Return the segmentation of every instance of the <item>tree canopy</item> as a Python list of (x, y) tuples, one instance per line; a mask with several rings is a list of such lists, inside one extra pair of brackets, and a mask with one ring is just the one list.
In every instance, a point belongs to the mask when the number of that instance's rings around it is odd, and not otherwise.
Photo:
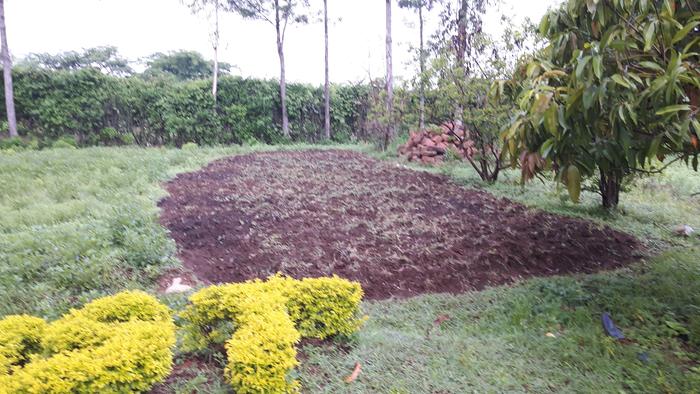
[(18, 65), (23, 66), (43, 68), (51, 70), (76, 70), (90, 68), (95, 68), (109, 75), (124, 76), (132, 74), (133, 70), (129, 64), (129, 61), (120, 56), (116, 47), (112, 46), (103, 46), (85, 49), (81, 52), (73, 51), (64, 52), (56, 54), (42, 53), (28, 54)]
[[(167, 54), (159, 53), (152, 55), (148, 61), (148, 69), (143, 73), (147, 76), (152, 76), (162, 74), (172, 75), (179, 80), (193, 80), (213, 77), (213, 62), (205, 59), (200, 53), (193, 51), (176, 51)], [(226, 72), (231, 71), (231, 65), (227, 63), (219, 62), (219, 70)]]
[[(558, 9), (551, 11), (542, 20), (539, 31), (549, 40), (549, 45), (515, 76), (510, 86), (516, 88), (519, 111), (504, 135), (511, 160), (520, 162), (524, 179), (532, 178), (537, 172), (553, 169), (558, 179), (566, 184), (572, 200), (578, 201), (583, 179), (596, 176), (604, 207), (613, 207), (618, 204), (621, 181), (634, 174), (658, 172), (672, 162), (684, 160), (697, 170), (698, 162), (700, 124), (697, 119), (700, 87), (700, 53), (700, 14), (695, 0), (569, 0)], [(499, 90), (503, 91), (507, 84), (500, 83)]]

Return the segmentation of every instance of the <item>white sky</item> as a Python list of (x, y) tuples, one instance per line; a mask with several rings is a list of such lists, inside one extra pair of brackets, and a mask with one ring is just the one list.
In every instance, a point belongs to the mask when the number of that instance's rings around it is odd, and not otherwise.
[[(207, 58), (213, 57), (209, 39), (212, 25), (204, 15), (194, 15), (178, 0), (5, 0), (9, 46), (14, 58), (20, 58), (31, 52), (53, 53), (105, 45), (115, 45), (122, 55), (133, 60), (155, 53), (183, 49), (199, 51)], [(384, 0), (329, 0), (329, 17), (335, 20), (330, 27), (331, 81), (336, 82), (356, 81), (384, 75), (385, 5)], [(221, 19), (221, 33), (222, 45), (220, 59), (238, 67), (232, 74), (258, 77), (277, 78), (279, 74), (279, 63), (276, 52), (274, 28), (264, 22), (244, 20), (226, 13)], [(285, 47), (288, 81), (319, 83), (323, 81), (323, 24), (315, 23), (304, 26), (295, 26), (288, 29)], [(394, 55), (395, 73), (398, 77), (412, 75), (411, 55), (407, 48), (418, 43), (418, 31), (415, 14), (398, 8), (395, 1), (393, 12)], [(500, 10), (518, 20), (528, 17), (538, 22), (549, 6), (562, 0), (506, 0)], [(496, 12), (489, 12), (485, 22), (486, 31), (498, 33), (502, 28)], [(427, 28), (429, 34), (435, 26), (435, 16)], [(321, 0), (310, 0), (316, 8), (322, 5)]]

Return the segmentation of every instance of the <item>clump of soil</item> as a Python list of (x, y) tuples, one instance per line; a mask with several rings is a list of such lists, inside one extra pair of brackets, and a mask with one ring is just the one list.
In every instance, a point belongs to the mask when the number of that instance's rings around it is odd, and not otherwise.
[(439, 292), (460, 292), (513, 282), (527, 277), (592, 272), (619, 267), (634, 260), (640, 245), (632, 236), (591, 222), (549, 214), (479, 191), (460, 187), (447, 177), (410, 170), (351, 151), (330, 150), (262, 153), (230, 157), (212, 163), (200, 171), (179, 175), (165, 186), (171, 195), (161, 201), (162, 221), (178, 244), (180, 256), (187, 268), (207, 283), (236, 282), (265, 277), (280, 272), (296, 278), (335, 275), (361, 282), (367, 298), (376, 299)]

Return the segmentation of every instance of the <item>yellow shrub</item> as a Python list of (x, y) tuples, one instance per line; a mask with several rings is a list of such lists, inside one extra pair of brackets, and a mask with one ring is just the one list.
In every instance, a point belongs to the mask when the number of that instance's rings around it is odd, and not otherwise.
[(0, 321), (0, 374), (7, 374), (12, 366), (25, 363), (33, 353), (39, 352), (43, 333), (46, 328), (46, 322), (39, 318), (23, 315), (18, 315), (14, 316), (9, 316)]
[(289, 372), (297, 365), (295, 345), (300, 339), (299, 333), (295, 328), (288, 314), (281, 310), (265, 311), (261, 310), (257, 313), (250, 313), (245, 316), (245, 324), (240, 327), (226, 343), (226, 350), (228, 362), (226, 373), (228, 380), (239, 394), (252, 393), (273, 393), (294, 392), (298, 384), (289, 378)]
[(201, 349), (212, 343), (225, 343), (228, 360), (227, 379), (238, 393), (275, 393), (294, 392), (298, 390), (298, 383), (289, 377), (291, 370), (297, 365), (295, 345), (301, 337), (325, 338), (336, 335), (349, 335), (359, 329), (363, 320), (358, 318), (362, 292), (360, 285), (337, 277), (297, 280), (280, 276), (273, 276), (266, 282), (256, 280), (244, 283), (208, 287), (192, 295), (190, 299), (191, 303), (183, 313), (183, 317), (188, 321), (184, 342), (187, 347)]
[[(175, 328), (168, 309), (154, 298), (143, 292), (124, 292), (112, 297), (99, 299), (88, 304), (82, 309), (72, 311), (61, 319), (47, 325), (39, 319), (45, 325), (40, 332), (37, 349), (26, 364), (13, 363), (10, 370), (5, 370), (0, 376), (0, 393), (95, 393), (99, 392), (128, 393), (146, 391), (169, 374), (172, 366), (172, 348), (175, 342)], [(0, 327), (7, 323), (5, 319), (0, 322)]]
[(331, 336), (340, 335), (349, 335), (357, 331), (364, 321), (357, 318), (359, 311), (359, 306), (363, 296), (363, 292), (359, 283), (345, 280), (336, 276), (323, 278), (307, 278), (300, 281), (285, 277), (276, 276), (269, 279), (271, 284), (280, 283), (279, 287), (282, 293), (287, 299), (287, 308), (292, 319), (303, 337), (324, 339)]

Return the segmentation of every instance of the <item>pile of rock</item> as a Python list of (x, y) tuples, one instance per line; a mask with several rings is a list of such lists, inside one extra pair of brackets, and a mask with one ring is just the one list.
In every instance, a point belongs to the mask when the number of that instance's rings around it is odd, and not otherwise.
[(448, 122), (435, 129), (411, 132), (408, 140), (406, 144), (399, 147), (398, 151), (399, 155), (404, 156), (410, 161), (415, 162), (420, 162), (424, 164), (436, 164), (442, 162), (449, 150), (463, 159), (467, 157), (471, 157), (474, 153), (474, 145), (464, 128), (451, 122)]

